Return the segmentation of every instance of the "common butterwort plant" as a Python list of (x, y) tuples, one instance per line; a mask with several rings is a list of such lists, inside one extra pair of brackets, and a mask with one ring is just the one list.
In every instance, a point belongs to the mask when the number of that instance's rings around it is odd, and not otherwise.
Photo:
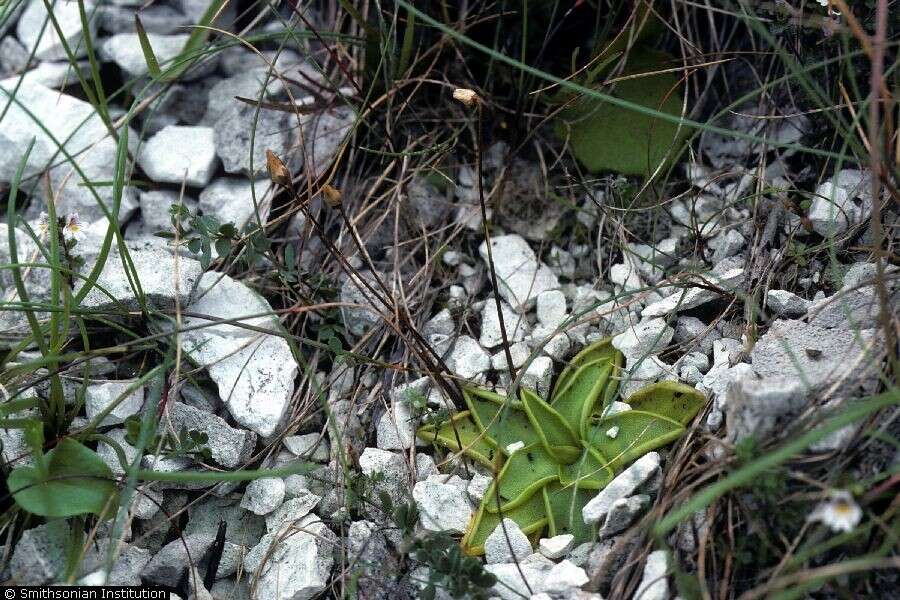
[(495, 477), (462, 540), (463, 549), (471, 555), (483, 554), (485, 541), (503, 518), (511, 518), (527, 535), (540, 536), (546, 531), (551, 535), (573, 534), (577, 544), (593, 540), (596, 527), (583, 522), (582, 507), (623, 469), (645, 453), (676, 440), (703, 405), (706, 398), (694, 388), (674, 382), (662, 382), (643, 388), (625, 400), (628, 410), (610, 411), (619, 385), (623, 358), (607, 338), (588, 347), (576, 355), (558, 379), (547, 402), (530, 390), (521, 387), (518, 400), (478, 388), (466, 388), (463, 393), (468, 410), (456, 413), (444, 422), (422, 426), (417, 437), (465, 455), (493, 470)]

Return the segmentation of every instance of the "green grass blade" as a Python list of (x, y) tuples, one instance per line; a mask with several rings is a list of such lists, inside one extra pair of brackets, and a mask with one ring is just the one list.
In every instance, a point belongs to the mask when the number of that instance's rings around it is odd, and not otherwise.
[(161, 74), (160, 67), (145, 30), (139, 16), (136, 12), (134, 16), (135, 23), (135, 27), (139, 40), (141, 48), (150, 76), (155, 79), (159, 78)]

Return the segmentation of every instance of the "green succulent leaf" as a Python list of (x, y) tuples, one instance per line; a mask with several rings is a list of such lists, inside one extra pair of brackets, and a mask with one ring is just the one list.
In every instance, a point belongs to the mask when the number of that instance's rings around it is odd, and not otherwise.
[(488, 439), (504, 453), (509, 445), (521, 442), (528, 446), (540, 442), (540, 435), (531, 423), (520, 402), (508, 399), (504, 396), (483, 390), (467, 388), (462, 392), (470, 410), (470, 414), (480, 431), (484, 432)]
[(577, 459), (581, 452), (579, 438), (575, 432), (559, 413), (546, 403), (533, 391), (526, 389), (522, 389), (520, 394), (525, 411), (532, 425), (537, 432), (544, 450), (557, 462), (570, 463)]
[(603, 416), (616, 394), (623, 357), (607, 338), (590, 346), (574, 357), (557, 381), (548, 403), (531, 390), (521, 389), (519, 401), (478, 388), (465, 388), (464, 397), (469, 410), (457, 413), (440, 425), (426, 425), (418, 430), (418, 438), (467, 455), (497, 473), (462, 540), (463, 551), (475, 555), (484, 553), (484, 542), (504, 518), (511, 518), (528, 535), (571, 533), (579, 543), (593, 540), (596, 531), (582, 521), (582, 507), (601, 489), (608, 485), (618, 472), (645, 453), (675, 440), (683, 434), (689, 422), (705, 404), (705, 396), (691, 387), (671, 382), (657, 383), (639, 391), (626, 400), (631, 410)]
[(546, 485), (543, 489), (543, 493), (548, 521), (548, 536), (567, 534), (573, 534), (577, 540), (591, 540), (595, 535), (594, 526), (585, 524), (582, 517), (582, 508), (596, 495), (596, 491), (571, 486), (567, 486), (557, 481)]
[[(491, 512), (506, 511), (522, 504), (538, 491), (546, 483), (558, 478), (558, 464), (549, 453), (545, 451), (541, 444), (536, 443), (516, 451), (509, 457), (500, 471), (495, 482), (491, 484), (485, 497), (494, 497), (494, 502), (485, 504), (485, 509)], [(496, 500), (495, 487), (499, 490), (499, 504)]]
[(428, 425), (421, 427), (417, 433), (418, 437), (424, 441), (438, 444), (456, 453), (461, 452), (485, 466), (489, 468), (493, 467), (497, 447), (483, 435), (478, 427), (471, 418), (469, 411), (463, 411), (455, 414), (440, 426)]
[(485, 496), (481, 506), (474, 516), (461, 542), (464, 550), (468, 553), (474, 555), (484, 554), (484, 543), (487, 538), (501, 522), (501, 517), (512, 519), (526, 535), (542, 530), (548, 523), (548, 515), (543, 493), (535, 493), (521, 505), (508, 511), (494, 512), (484, 509), (492, 503), (496, 506), (496, 498), (491, 488)]

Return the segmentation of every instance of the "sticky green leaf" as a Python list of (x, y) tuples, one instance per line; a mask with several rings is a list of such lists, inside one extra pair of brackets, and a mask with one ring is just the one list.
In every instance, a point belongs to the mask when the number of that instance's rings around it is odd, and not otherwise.
[[(593, 344), (577, 355), (561, 375), (549, 403), (530, 390), (521, 389), (521, 402), (485, 390), (466, 388), (463, 395), (469, 410), (458, 413), (440, 425), (426, 425), (416, 432), (419, 438), (469, 456), (497, 473), (463, 538), (462, 547), (469, 554), (482, 554), (485, 540), (505, 517), (512, 519), (528, 535), (573, 533), (577, 544), (593, 540), (596, 531), (582, 522), (582, 508), (598, 491), (610, 483), (617, 473), (644, 453), (677, 439), (706, 401), (702, 394), (687, 386), (666, 382), (647, 387), (626, 400), (633, 409), (604, 418), (600, 416), (616, 394), (622, 356), (607, 339)], [(511, 452), (508, 445), (520, 442), (525, 446)]]
[(419, 429), (417, 433), (418, 437), (424, 441), (438, 444), (454, 452), (461, 452), (490, 469), (494, 463), (496, 448), (481, 432), (475, 423), (471, 420), (469, 411), (461, 411), (438, 427), (434, 425), (426, 425)]
[[(556, 134), (568, 141), (576, 158), (591, 172), (610, 170), (629, 175), (650, 175), (662, 164), (670, 162), (680, 154), (683, 140), (689, 132), (688, 128), (622, 107), (592, 98), (579, 98), (561, 112), (556, 123)], [(669, 72), (645, 75), (679, 66), (669, 55), (641, 46), (636, 46), (628, 52), (625, 67), (615, 82), (602, 89), (625, 102), (677, 116), (681, 115), (683, 101), (682, 88), (679, 73)], [(639, 75), (628, 79), (621, 78)]]
[(55, 448), (44, 455), (47, 471), (43, 476), (37, 468), (29, 466), (18, 467), (10, 473), (7, 484), (16, 503), (26, 511), (44, 517), (67, 517), (84, 514), (113, 514), (115, 506), (117, 491), (113, 474), (104, 461), (94, 451), (71, 439), (65, 438)]
[(537, 432), (544, 450), (557, 462), (570, 463), (577, 459), (582, 452), (576, 434), (566, 421), (550, 406), (531, 390), (521, 389), (522, 403), (528, 418)]

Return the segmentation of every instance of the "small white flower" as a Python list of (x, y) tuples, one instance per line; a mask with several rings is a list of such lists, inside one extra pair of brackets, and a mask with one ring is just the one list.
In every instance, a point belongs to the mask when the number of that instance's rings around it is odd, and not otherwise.
[(824, 7), (827, 7), (829, 4), (829, 0), (817, 0), (820, 5)]
[(524, 441), (517, 441), (506, 446), (506, 450), (507, 454), (511, 455), (517, 451), (525, 447)]
[(614, 426), (612, 427), (606, 431), (606, 435), (610, 438), (615, 439), (617, 436), (619, 432), (619, 426)]
[(63, 229), (63, 237), (67, 240), (81, 240), (84, 236), (84, 226), (77, 212), (72, 212), (66, 219)]
[(812, 522), (817, 521), (822, 522), (835, 532), (850, 532), (858, 525), (862, 517), (862, 510), (854, 500), (851, 494), (844, 490), (835, 490), (831, 494), (829, 499), (818, 504), (812, 513), (808, 516), (807, 520)]

